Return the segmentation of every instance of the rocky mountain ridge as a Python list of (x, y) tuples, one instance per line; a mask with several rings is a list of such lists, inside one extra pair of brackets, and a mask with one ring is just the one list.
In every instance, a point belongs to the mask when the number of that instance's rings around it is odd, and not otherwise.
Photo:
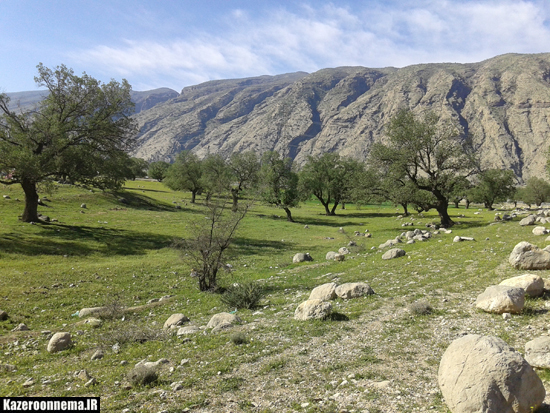
[(252, 150), (262, 153), (268, 150), (276, 150), (294, 158), (301, 165), (310, 156), (334, 151), (362, 160), (366, 158), (373, 143), (384, 138), (384, 125), (400, 108), (407, 107), (418, 113), (430, 109), (440, 114), (443, 119), (451, 119), (463, 135), (470, 134), (479, 147), (484, 167), (512, 169), (520, 181), (530, 176), (544, 176), (550, 133), (550, 53), (525, 55), (509, 54), (472, 64), (422, 64), (400, 68), (386, 68), (342, 67), (322, 70), (309, 74), (302, 72), (274, 76), (212, 81), (182, 89), (181, 95), (136, 114), (141, 130), (136, 156), (151, 160), (172, 160), (180, 150), (191, 150), (201, 156), (216, 152), (228, 157), (233, 152)]

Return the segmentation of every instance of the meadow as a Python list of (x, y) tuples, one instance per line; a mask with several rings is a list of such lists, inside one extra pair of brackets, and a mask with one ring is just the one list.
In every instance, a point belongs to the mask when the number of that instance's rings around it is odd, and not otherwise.
[[(262, 284), (266, 294), (256, 309), (244, 310), (224, 307), (218, 294), (198, 291), (198, 282), (172, 246), (175, 239), (187, 237), (189, 222), (204, 219), (203, 197), (194, 205), (189, 202), (191, 194), (171, 191), (156, 181), (130, 181), (117, 195), (60, 184), (38, 211), (56, 221), (31, 225), (17, 220), (23, 209), (23, 192), (16, 186), (0, 188), (0, 213), (0, 308), (10, 316), (0, 323), (0, 396), (101, 396), (102, 411), (209, 412), (379, 412), (448, 411), (437, 386), (437, 368), (442, 354), (451, 341), (467, 333), (497, 335), (522, 353), (526, 342), (547, 332), (547, 297), (528, 300), (524, 312), (508, 320), (476, 310), (473, 301), (486, 287), (522, 273), (508, 265), (508, 255), (518, 242), (527, 241), (543, 247), (547, 242), (531, 233), (532, 227), (519, 227), (518, 220), (494, 223), (495, 212), (473, 207), (448, 208), (455, 225), (451, 234), (436, 234), (429, 241), (400, 246), (408, 255), (385, 262), (377, 246), (405, 231), (438, 221), (435, 211), (399, 218), (402, 210), (390, 205), (347, 206), (328, 217), (319, 202), (309, 201), (292, 210), (296, 223), (287, 223), (283, 211), (256, 202), (242, 223), (226, 261), (233, 269), (221, 273), (218, 283), (223, 287), (249, 280)], [(332, 281), (339, 283), (365, 281), (375, 290), (375, 295), (333, 302), (335, 316), (323, 321), (306, 322), (293, 320), (294, 311), (314, 287)], [(205, 326), (213, 314), (234, 310), (244, 323), (228, 331), (213, 333), (206, 330), (183, 338), (163, 331), (162, 326), (171, 313), (184, 313), (193, 325)], [(147, 386), (131, 386), (126, 375), (140, 360), (156, 361), (162, 357), (170, 361), (161, 368), (159, 381)], [(70, 331), (75, 345), (71, 349), (53, 354), (46, 352), (49, 335), (59, 331)], [(98, 326), (83, 323), (77, 312), (85, 307), (107, 306), (112, 310)], [(351, 240), (357, 243), (343, 262), (325, 261), (325, 254), (347, 245)], [(434, 309), (427, 315), (411, 313), (411, 304), (427, 303)], [(293, 264), (292, 257), (299, 252), (309, 252), (315, 261)], [(98, 382), (87, 387), (80, 371), (84, 370)], [(456, 235), (475, 237), (473, 242), (452, 243)], [(538, 373), (548, 387), (550, 374), (542, 370)], [(364, 234), (367, 228), (373, 237), (354, 237), (354, 230)], [(21, 323), (27, 324), (29, 331), (11, 331)], [(98, 349), (105, 353), (102, 359), (90, 360)], [(232, 339), (237, 332), (246, 338), (242, 344)], [(169, 296), (161, 302), (150, 301)], [(548, 278), (548, 270), (539, 273)]]

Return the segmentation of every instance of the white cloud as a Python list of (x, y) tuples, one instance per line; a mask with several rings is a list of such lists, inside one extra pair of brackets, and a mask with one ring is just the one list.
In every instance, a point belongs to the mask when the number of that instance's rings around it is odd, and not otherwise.
[[(227, 18), (227, 23), (218, 34), (195, 33), (193, 37), (177, 38), (162, 42), (128, 40), (118, 45), (101, 45), (73, 56), (77, 61), (128, 77), (130, 81), (149, 77), (148, 84), (167, 85), (177, 88), (209, 79), (252, 76), (302, 70), (313, 71), (326, 67), (349, 65), (361, 65), (370, 67), (401, 66), (417, 63), (448, 61), (471, 62), (510, 52), (529, 53), (546, 51), (550, 41), (550, 30), (546, 22), (550, 17), (550, 6), (542, 1), (487, 0), (483, 1), (427, 0), (407, 3), (399, 2), (389, 5), (371, 3), (368, 9), (354, 9), (328, 4), (318, 9), (305, 5), (300, 13), (280, 9), (265, 13), (262, 18), (253, 20), (246, 10), (234, 10)], [(140, 81), (133, 85), (139, 87)]]

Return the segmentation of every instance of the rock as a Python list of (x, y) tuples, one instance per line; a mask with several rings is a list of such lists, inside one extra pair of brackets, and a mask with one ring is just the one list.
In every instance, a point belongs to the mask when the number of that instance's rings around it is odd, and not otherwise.
[(543, 279), (544, 285), (544, 290), (548, 292), (550, 292), (550, 279)]
[(72, 344), (71, 337), (70, 333), (66, 332), (58, 332), (53, 335), (50, 340), (47, 347), (47, 351), (51, 353), (62, 351), (69, 348)]
[(530, 215), (525, 218), (522, 219), (519, 223), (520, 226), (525, 226), (534, 225), (536, 221), (536, 217), (534, 215)]
[(452, 342), (443, 355), (439, 366), (438, 381), (443, 397), (449, 409), (454, 413), (467, 413), (479, 412), (490, 413), (529, 413), (541, 405), (545, 397), (545, 390), (542, 382), (533, 369), (521, 355), (499, 338), (489, 336), (473, 335), (467, 335)]
[(97, 384), (97, 380), (94, 378), (92, 378), (84, 384), (84, 387), (89, 387)]
[(357, 243), (354, 241), (349, 241), (348, 246), (349, 247), (357, 246)]
[(337, 296), (336, 292), (337, 284), (333, 282), (327, 283), (314, 288), (310, 293), (309, 300), (318, 299), (324, 301), (334, 300)]
[(511, 286), (513, 287), (522, 288), (526, 294), (532, 297), (537, 297), (543, 294), (544, 290), (544, 281), (539, 275), (529, 274), (522, 275), (507, 279), (501, 282), (499, 285)]
[(297, 253), (293, 258), (293, 263), (298, 263), (306, 261), (313, 261), (313, 258), (311, 257), (309, 253)]
[(33, 378), (30, 378), (28, 379), (24, 382), (22, 386), (26, 388), (33, 386), (35, 383)]
[(164, 364), (168, 364), (169, 360), (165, 358), (161, 358), (155, 362), (148, 362), (145, 360), (143, 360), (135, 364), (135, 367), (139, 367), (141, 366), (148, 369), (155, 369)]
[(233, 328), (234, 326), (232, 323), (228, 322), (224, 322), (220, 324), (219, 324), (215, 327), (212, 329), (212, 333), (216, 333), (220, 331), (224, 331)]
[(84, 203), (83, 202), (80, 206), (80, 208), (85, 209), (87, 208), (87, 205)]
[(341, 247), (340, 249), (339, 247), (338, 253), (341, 255), (345, 255), (350, 253), (349, 249), (346, 247)]
[(103, 358), (104, 357), (104, 353), (100, 350), (98, 350), (91, 356), (91, 360), (98, 360)]
[(91, 377), (87, 371), (87, 370), (83, 369), (85, 370), (81, 370), (75, 373), (75, 377), (76, 377), (83, 381), (87, 381), (91, 379)]
[(476, 240), (472, 237), (468, 237), (456, 236), (455, 237), (453, 240), (453, 242), (471, 241), (475, 241)]
[(541, 226), (536, 226), (538, 227), (533, 228), (532, 232), (533, 234), (538, 236), (547, 234), (549, 232), (545, 227)]
[(370, 286), (366, 283), (362, 282), (358, 282), (356, 283), (346, 283), (338, 286), (335, 290), (336, 295), (341, 298), (346, 299), (350, 299), (360, 297), (364, 295), (370, 295), (375, 293)]
[(343, 254), (335, 254), (334, 258), (334, 262), (335, 261), (341, 262), (345, 260), (345, 255)]
[(305, 301), (300, 304), (295, 311), (294, 319), (304, 321), (312, 319), (324, 319), (329, 316), (332, 311), (332, 305), (329, 303), (318, 299), (314, 299)]
[(6, 311), (0, 310), (0, 321), (3, 321), (8, 319), (8, 315)]
[(211, 318), (206, 327), (209, 328), (213, 328), (217, 327), (217, 326), (225, 323), (236, 324), (241, 322), (242, 320), (237, 316), (233, 314), (227, 313), (223, 312), (225, 313), (220, 313), (216, 314)]
[(378, 248), (381, 249), (385, 249), (385, 248), (393, 246), (401, 242), (398, 238), (394, 239), (389, 240), (382, 244), (380, 244)]
[(8, 195), (3, 195), (3, 198), (8, 200), (12, 198)]
[(487, 287), (485, 291), (476, 298), (476, 307), (487, 312), (501, 314), (506, 312), (513, 313), (519, 313), (523, 310), (524, 303), (525, 289), (501, 285)]
[(177, 334), (177, 336), (187, 335), (190, 334), (194, 334), (201, 331), (200, 330), (197, 326), (186, 326), (178, 329)]
[(522, 241), (515, 246), (509, 257), (509, 263), (517, 269), (528, 270), (541, 270), (550, 269), (550, 251), (546, 248), (541, 250), (536, 246), (525, 241)]
[(94, 315), (99, 315), (107, 310), (107, 308), (105, 307), (94, 307), (92, 308), (84, 308), (80, 310), (78, 314), (80, 318), (88, 317)]
[(525, 344), (525, 359), (531, 366), (539, 368), (550, 368), (550, 337), (546, 336), (542, 336), (530, 341)]
[(31, 330), (23, 323), (21, 323), (13, 329), (11, 331), (15, 332), (18, 331), (27, 331)]
[(333, 251), (329, 251), (326, 255), (326, 260), (334, 260), (335, 256), (337, 253)]
[(304, 225), (304, 229), (309, 229), (309, 226), (308, 225)]
[(189, 318), (184, 315), (184, 314), (179, 313), (177, 314), (172, 314), (165, 322), (163, 326), (164, 329), (167, 329), (173, 327), (179, 326), (186, 322), (190, 322)]
[(401, 257), (406, 255), (406, 252), (403, 250), (398, 248), (394, 248), (387, 251), (387, 252), (382, 255), (382, 259), (387, 260), (396, 258)]

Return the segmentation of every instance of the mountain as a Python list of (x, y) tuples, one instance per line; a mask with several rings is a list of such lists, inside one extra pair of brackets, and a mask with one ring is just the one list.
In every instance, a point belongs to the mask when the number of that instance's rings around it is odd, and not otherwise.
[(172, 160), (180, 150), (192, 150), (200, 156), (215, 152), (227, 156), (236, 151), (255, 150), (258, 154), (273, 149), (293, 157), (301, 165), (310, 156), (334, 151), (362, 160), (366, 158), (373, 143), (383, 138), (385, 124), (401, 108), (410, 108), (417, 113), (432, 109), (443, 118), (453, 120), (463, 135), (470, 134), (479, 147), (484, 167), (512, 169), (521, 181), (531, 176), (544, 176), (550, 135), (550, 54), (506, 54), (479, 63), (465, 64), (448, 63), (415, 65), (402, 68), (373, 69), (361, 67), (342, 67), (322, 70), (309, 74), (301, 72), (282, 75), (212, 81), (184, 88), (180, 95), (135, 115), (140, 127), (139, 148), (135, 155), (150, 160)]
[[(168, 88), (159, 88), (154, 90), (144, 91), (131, 91), (131, 98), (135, 105), (135, 112), (138, 113), (142, 111), (150, 109), (157, 104), (161, 103), (178, 96), (178, 92)], [(27, 110), (31, 109), (49, 93), (45, 90), (38, 90), (36, 91), (28, 91), (24, 92), (6, 93), (10, 98), (9, 108), (13, 110), (19, 107), (23, 110)]]

